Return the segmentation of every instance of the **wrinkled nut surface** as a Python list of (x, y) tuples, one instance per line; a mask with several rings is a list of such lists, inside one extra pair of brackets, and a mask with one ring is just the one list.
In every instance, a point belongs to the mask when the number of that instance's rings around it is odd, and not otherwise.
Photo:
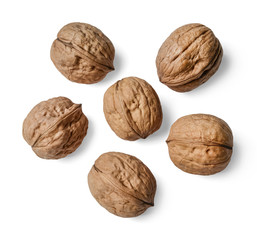
[(109, 152), (101, 155), (95, 162), (88, 175), (88, 185), (93, 196), (99, 204), (110, 212), (121, 217), (134, 217), (139, 215), (146, 211), (146, 209), (154, 205), (154, 198), (156, 190), (156, 181), (150, 170), (140, 160), (133, 156), (117, 152)]
[(157, 71), (160, 81), (172, 89), (179, 92), (185, 92), (190, 91), (207, 81), (218, 69), (222, 59), (223, 52), (221, 44), (210, 29), (203, 25), (195, 23), (196, 24), (191, 24), (185, 25), (175, 30), (164, 42), (159, 50), (156, 60)]
[(153, 88), (145, 81), (136, 77), (127, 77), (117, 82), (107, 89), (104, 96), (104, 111), (105, 117), (109, 125), (116, 135), (123, 139), (132, 141), (141, 138), (145, 138), (159, 129), (162, 122), (162, 110), (159, 98)]
[(87, 132), (88, 125), (88, 121), (81, 108), (81, 104), (75, 104), (69, 99), (65, 97), (57, 97), (39, 103), (29, 113), (23, 123), (23, 136), (27, 143), (31, 146), (33, 150), (39, 157), (47, 159), (57, 159), (62, 158), (76, 150), (81, 143)]
[(171, 126), (170, 133), (167, 140), (170, 158), (177, 167), (186, 172), (194, 174), (205, 175), (210, 175), (221, 171), (226, 168), (231, 158), (233, 143), (233, 137), (231, 129), (226, 122), (221, 119), (211, 115), (203, 114), (195, 114), (189, 115), (180, 118)]
[(55, 41), (53, 42), (50, 53), (51, 59), (58, 70), (68, 79), (74, 82), (89, 84), (95, 83), (101, 81), (110, 71), (114, 70), (113, 62), (115, 53), (114, 47), (111, 41), (97, 28), (88, 24), (76, 22), (65, 25), (59, 32)]

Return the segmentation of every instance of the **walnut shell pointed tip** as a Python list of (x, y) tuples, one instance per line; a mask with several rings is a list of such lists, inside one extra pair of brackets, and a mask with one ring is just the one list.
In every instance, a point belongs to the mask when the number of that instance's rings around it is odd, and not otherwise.
[(192, 24), (188, 24), (180, 27), (170, 34), (170, 35), (164, 42), (160, 48), (156, 60), (157, 73), (161, 82), (177, 92), (186, 92), (194, 89), (207, 81), (218, 69), (222, 60), (223, 52), (221, 44), (214, 34), (211, 29), (201, 24), (194, 23)]
[(49, 159), (57, 159), (62, 158), (75, 151), (79, 147), (87, 133), (88, 124), (88, 120), (82, 111), (81, 104), (75, 104), (69, 99), (65, 97), (56, 97), (39, 103), (32, 109), (24, 120), (22, 133), (25, 140), (32, 148), (32, 149), (40, 158)]
[(106, 119), (109, 125), (116, 135), (125, 140), (133, 141), (141, 138), (145, 138), (159, 129), (162, 122), (162, 110), (159, 98), (155, 91), (151, 86), (151, 85), (144, 80), (136, 77), (127, 77), (117, 82), (107, 89), (104, 95), (104, 103), (103, 108)]
[(171, 126), (169, 135), (167, 141), (168, 148), (170, 157), (175, 166), (184, 171), (189, 173), (201, 175), (211, 175), (219, 172), (225, 169), (229, 163), (232, 155), (233, 143), (233, 137), (231, 129), (225, 121), (212, 115), (206, 114), (192, 114), (180, 118)]
[(51, 60), (59, 71), (68, 79), (74, 82), (88, 84), (96, 83), (102, 80), (110, 71), (114, 70), (113, 62), (115, 53), (115, 50), (113, 44), (107, 36), (97, 28), (89, 24), (76, 22), (65, 25), (58, 33), (57, 39), (53, 42), (50, 53)]
[(154, 198), (156, 190), (156, 181), (152, 173), (144, 163), (135, 157), (130, 155), (118, 152), (109, 152), (101, 155), (95, 162), (88, 175), (88, 183), (90, 191), (93, 196), (99, 204), (111, 213), (121, 217), (135, 217), (143, 213), (150, 207), (154, 205)]

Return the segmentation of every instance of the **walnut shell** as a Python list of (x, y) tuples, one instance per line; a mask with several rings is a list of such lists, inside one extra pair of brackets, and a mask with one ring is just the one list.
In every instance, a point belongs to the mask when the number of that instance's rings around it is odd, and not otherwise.
[(140, 78), (134, 77), (128, 77), (116, 82), (116, 83), (109, 87), (104, 96), (104, 106), (103, 108), (106, 120), (111, 128), (116, 134), (118, 136), (123, 139), (132, 141), (141, 138), (145, 138), (159, 129), (162, 122), (162, 108), (158, 96), (150, 84)]
[(111, 41), (97, 28), (88, 24), (75, 22), (65, 25), (59, 32), (55, 41), (53, 42), (50, 53), (51, 59), (58, 70), (68, 79), (74, 82), (89, 84), (95, 83), (101, 81), (110, 71), (114, 70), (113, 62), (115, 53), (114, 47)]
[(139, 215), (146, 211), (146, 209), (154, 205), (154, 198), (156, 190), (156, 181), (152, 173), (142, 161), (133, 156), (117, 152), (109, 152), (101, 155), (95, 162), (88, 175), (88, 183), (91, 193), (100, 205), (115, 215), (122, 217), (134, 217)]
[(81, 104), (75, 104), (69, 99), (65, 97), (57, 97), (39, 103), (32, 109), (23, 122), (23, 136), (27, 143), (31, 146), (33, 150), (39, 157), (47, 159), (57, 159), (62, 158), (76, 150), (81, 143), (87, 132), (88, 125), (88, 121), (81, 108)]
[(196, 24), (191, 24), (185, 25), (175, 30), (164, 42), (159, 50), (156, 60), (157, 71), (160, 81), (172, 89), (179, 92), (185, 92), (190, 91), (207, 81), (218, 69), (222, 59), (223, 52), (221, 44), (210, 29), (203, 25), (195, 23)]
[(233, 139), (232, 131), (226, 122), (221, 119), (211, 115), (205, 114), (192, 114), (179, 118), (171, 127), (167, 141), (170, 158), (177, 167), (186, 172), (194, 174), (205, 175), (210, 175), (221, 171), (226, 168), (226, 167), (230, 161), (232, 155)]

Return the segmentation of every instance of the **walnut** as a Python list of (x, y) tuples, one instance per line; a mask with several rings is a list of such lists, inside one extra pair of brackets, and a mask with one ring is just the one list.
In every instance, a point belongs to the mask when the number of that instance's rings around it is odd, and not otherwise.
[(105, 208), (110, 212), (121, 217), (134, 217), (139, 215), (146, 211), (146, 209), (154, 205), (154, 198), (156, 190), (156, 181), (150, 170), (140, 160), (133, 156), (117, 152), (109, 152), (101, 155), (95, 162), (88, 175), (88, 185), (93, 196), (101, 206)]
[(132, 141), (141, 138), (145, 138), (159, 129), (162, 122), (162, 111), (160, 101), (154, 89), (145, 81), (136, 77), (128, 77), (114, 83), (106, 92), (104, 96), (104, 111), (105, 117), (112, 130), (116, 133), (116, 135), (123, 139)]
[(114, 47), (111, 41), (97, 28), (88, 24), (75, 22), (68, 24), (61, 29), (57, 35), (57, 39), (53, 43), (51, 49), (51, 59), (56, 67), (65, 77), (74, 82), (89, 84), (95, 83), (101, 81), (110, 71), (114, 70), (113, 62), (115, 53)]
[(186, 172), (194, 174), (205, 175), (210, 175), (221, 171), (226, 168), (232, 156), (233, 138), (232, 131), (226, 122), (221, 119), (211, 115), (203, 114), (194, 114), (180, 118), (171, 126), (170, 133), (167, 140), (170, 158), (177, 167)]
[(23, 123), (23, 137), (32, 148), (33, 150), (39, 157), (47, 159), (57, 159), (62, 158), (76, 150), (81, 143), (87, 132), (88, 125), (88, 121), (81, 108), (81, 104), (74, 104), (72, 101), (65, 97), (58, 97), (41, 102), (34, 107), (27, 116)]
[(207, 81), (218, 69), (222, 58), (223, 52), (221, 44), (210, 29), (201, 24), (188, 24), (176, 29), (164, 42), (159, 50), (156, 60), (157, 71), (160, 81), (172, 89), (179, 92), (185, 92), (190, 91)]

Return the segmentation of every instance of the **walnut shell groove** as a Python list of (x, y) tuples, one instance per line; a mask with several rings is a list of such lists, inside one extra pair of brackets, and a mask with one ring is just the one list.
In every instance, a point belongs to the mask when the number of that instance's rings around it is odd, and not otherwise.
[(95, 162), (88, 175), (88, 183), (91, 193), (100, 205), (110, 212), (121, 217), (134, 217), (139, 215), (146, 211), (146, 209), (154, 205), (154, 198), (156, 190), (156, 180), (151, 172), (144, 163), (135, 157), (127, 154), (116, 152), (109, 152), (101, 155)]
[(88, 121), (81, 108), (81, 104), (75, 104), (69, 99), (65, 97), (57, 97), (39, 103), (32, 109), (23, 122), (23, 136), (27, 143), (31, 146), (33, 150), (39, 157), (47, 159), (57, 159), (62, 158), (75, 151), (81, 143), (86, 135), (88, 126)]
[(102, 80), (110, 71), (114, 70), (113, 62), (115, 53), (115, 50), (113, 45), (109, 38), (102, 33), (99, 29), (89, 24), (76, 22), (65, 25), (57, 34), (57, 39), (53, 42), (50, 53), (51, 59), (58, 70), (68, 79), (74, 82), (88, 84), (96, 83)]
[(186, 92), (194, 89), (207, 81), (218, 69), (222, 60), (223, 52), (221, 44), (212, 31), (212, 30), (201, 24), (196, 23), (185, 25), (175, 30), (164, 42), (160, 48), (156, 60), (157, 71), (160, 81), (172, 89), (178, 92)]
[(226, 168), (230, 161), (232, 155), (233, 143), (233, 137), (231, 129), (225, 121), (212, 115), (204, 114), (192, 114), (179, 118), (171, 127), (167, 141), (170, 157), (175, 166), (186, 172), (194, 174), (205, 175), (210, 175), (221, 171)]
[(151, 86), (151, 85), (144, 80), (136, 77), (127, 77), (117, 82), (107, 89), (104, 95), (104, 104), (103, 108), (106, 119), (109, 125), (116, 135), (123, 139), (132, 141), (141, 138), (145, 138), (159, 129), (162, 122), (162, 110), (159, 98), (155, 91)]

